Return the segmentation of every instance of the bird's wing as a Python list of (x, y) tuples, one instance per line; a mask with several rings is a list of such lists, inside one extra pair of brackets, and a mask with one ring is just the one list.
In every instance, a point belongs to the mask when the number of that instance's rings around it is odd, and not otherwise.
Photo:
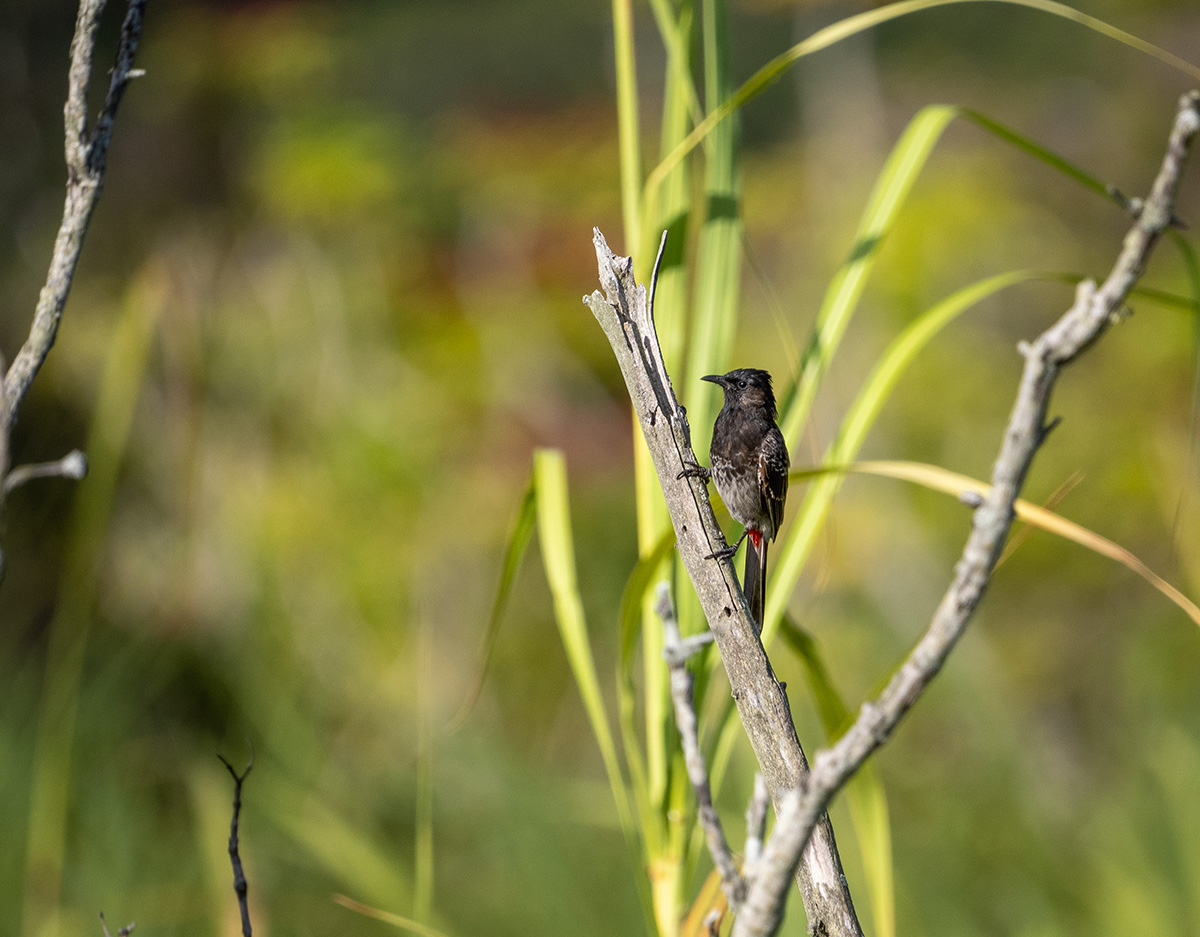
[(790, 462), (785, 442), (781, 433), (776, 426), (772, 426), (760, 449), (758, 469), (759, 487), (765, 511), (771, 520), (772, 528), (769, 539), (773, 539), (782, 523), (787, 493)]

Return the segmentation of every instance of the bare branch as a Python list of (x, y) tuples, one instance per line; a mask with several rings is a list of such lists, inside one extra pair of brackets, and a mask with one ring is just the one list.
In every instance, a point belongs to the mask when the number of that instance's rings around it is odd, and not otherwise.
[(87, 92), (90, 80), (95, 39), (105, 0), (81, 0), (71, 50), (68, 97), (64, 110), (65, 128), (65, 147), (68, 181), (62, 221), (57, 236), (46, 282), (41, 291), (29, 337), (7, 371), (4, 381), (4, 406), (0, 408), (0, 431), (7, 435), (15, 422), (19, 406), (54, 342), (90, 218), (101, 191), (114, 119), (124, 90), (132, 76), (132, 65), (140, 37), (146, 0), (129, 0), (116, 60), (104, 106), (90, 135), (87, 129)]
[[(713, 558), (713, 553), (726, 543), (714, 516), (705, 484), (700, 479), (680, 477), (685, 467), (696, 464), (686, 416), (678, 401), (665, 368), (645, 290), (634, 278), (631, 259), (615, 256), (597, 228), (593, 236), (603, 291), (584, 298), (609, 340), (625, 380), (670, 513), (680, 558), (688, 573), (721, 654), (739, 714), (777, 809), (785, 793), (800, 784), (809, 769), (792, 721), (789, 703), (771, 668), (729, 558)], [(842, 868), (831, 826), (824, 815), (796, 873), (811, 930), (839, 937), (862, 937)]]
[(748, 897), (733, 927), (733, 937), (761, 937), (775, 933), (781, 920), (789, 882), (817, 820), (832, 797), (873, 751), (883, 744), (940, 669), (981, 601), (1015, 515), (1014, 504), (1035, 454), (1049, 430), (1046, 419), (1050, 396), (1060, 371), (1099, 338), (1118, 315), (1129, 292), (1142, 273), (1154, 245), (1172, 219), (1172, 205), (1188, 149), (1200, 126), (1200, 93), (1193, 92), (1182, 97), (1162, 166), (1109, 276), (1098, 289), (1092, 281), (1080, 283), (1073, 306), (1032, 344), (1021, 344), (1025, 365), (1018, 393), (993, 474), (992, 488), (974, 515), (973, 525), (953, 580), (920, 642), (875, 703), (864, 704), (857, 720), (834, 747), (817, 753), (810, 774), (787, 795)]
[[(669, 667), (671, 692), (684, 755), (685, 766), (697, 800), (698, 817), (731, 911), (736, 914), (746, 895), (746, 884), (739, 872), (723, 830), (722, 824), (713, 804), (706, 766), (699, 742), (698, 723), (693, 700), (693, 679), (686, 665), (687, 659), (703, 645), (693, 640), (687, 645), (681, 637), (666, 582), (660, 584), (655, 608), (663, 624), (664, 636), (664, 656)], [(712, 641), (710, 632), (692, 638), (707, 637), (706, 644)]]

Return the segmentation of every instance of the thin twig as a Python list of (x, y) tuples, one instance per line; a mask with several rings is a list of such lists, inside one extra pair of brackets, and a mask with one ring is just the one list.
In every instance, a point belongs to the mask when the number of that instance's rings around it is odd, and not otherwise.
[(252, 753), (245, 769), (239, 774), (225, 758), (218, 754), (219, 758), (235, 781), (235, 791), (228, 849), (234, 876), (234, 888), (237, 895), (241, 918), (243, 937), (252, 937), (252, 932), (248, 904), (248, 885), (244, 874), (239, 852), (238, 829), (241, 806), (241, 792), (243, 783), (253, 767), (254, 762)]
[(1072, 307), (1033, 343), (1019, 346), (1025, 361), (1024, 373), (994, 471), (992, 488), (974, 516), (973, 525), (953, 580), (920, 642), (877, 700), (864, 705), (857, 720), (834, 747), (816, 753), (808, 778), (787, 795), (742, 912), (734, 923), (732, 937), (764, 937), (775, 932), (782, 918), (789, 882), (815, 824), (831, 798), (874, 750), (883, 744), (940, 669), (981, 601), (1015, 515), (1014, 505), (1033, 458), (1048, 430), (1046, 418), (1050, 395), (1060, 371), (1099, 338), (1119, 314), (1128, 293), (1143, 272), (1153, 246), (1172, 219), (1172, 205), (1188, 149), (1200, 126), (1200, 91), (1182, 97), (1162, 166), (1111, 273), (1099, 289), (1091, 280), (1080, 284)]
[[(697, 800), (698, 817), (730, 908), (735, 914), (746, 895), (746, 883), (739, 872), (723, 830), (722, 824), (713, 804), (706, 766), (698, 737), (698, 722), (693, 700), (693, 678), (686, 665), (687, 658), (703, 645), (694, 641), (686, 646), (680, 634), (668, 585), (664, 582), (659, 585), (655, 608), (662, 622), (664, 634), (663, 651), (670, 672), (670, 688), (683, 749), (685, 766)], [(706, 644), (712, 640), (710, 632), (693, 637), (707, 637)]]
[(88, 462), (84, 453), (76, 449), (60, 459), (50, 462), (27, 464), (16, 467), (5, 476), (0, 489), (5, 497), (16, 488), (35, 478), (61, 477), (73, 480), (80, 480), (87, 476)]

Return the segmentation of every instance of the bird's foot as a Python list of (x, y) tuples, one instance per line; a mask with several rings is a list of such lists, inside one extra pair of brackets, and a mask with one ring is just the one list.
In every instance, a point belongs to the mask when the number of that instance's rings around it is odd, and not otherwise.
[(707, 482), (711, 477), (711, 470), (701, 465), (694, 461), (684, 462), (684, 467), (677, 475), (677, 479), (681, 479), (687, 477), (698, 477), (703, 479)]
[(739, 540), (737, 544), (722, 547), (707, 555), (706, 559), (722, 559), (732, 557), (738, 550), (741, 541)]

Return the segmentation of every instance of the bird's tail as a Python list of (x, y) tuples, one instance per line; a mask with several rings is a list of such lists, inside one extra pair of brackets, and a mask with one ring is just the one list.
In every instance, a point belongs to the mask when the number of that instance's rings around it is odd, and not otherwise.
[(752, 530), (749, 537), (745, 557), (743, 585), (750, 611), (760, 634), (763, 628), (765, 600), (765, 587), (767, 555), (769, 541), (757, 531)]

